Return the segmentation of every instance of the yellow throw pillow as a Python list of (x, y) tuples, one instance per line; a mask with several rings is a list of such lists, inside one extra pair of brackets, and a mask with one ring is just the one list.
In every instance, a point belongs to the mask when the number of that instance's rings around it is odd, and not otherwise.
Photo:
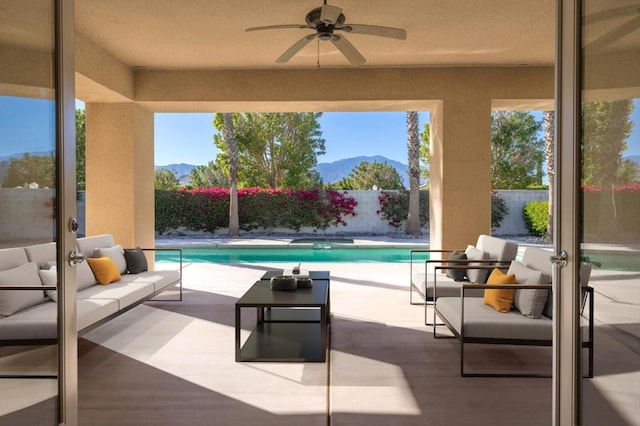
[(108, 256), (104, 255), (99, 258), (87, 258), (90, 267), (97, 281), (102, 285), (107, 285), (113, 282), (121, 280), (121, 276), (117, 266)]
[[(507, 289), (484, 289), (484, 304), (491, 306), (499, 312), (506, 313), (510, 311), (513, 302), (515, 290)], [(497, 268), (494, 268), (487, 281), (487, 284), (516, 284), (516, 279), (515, 274), (505, 274)]]

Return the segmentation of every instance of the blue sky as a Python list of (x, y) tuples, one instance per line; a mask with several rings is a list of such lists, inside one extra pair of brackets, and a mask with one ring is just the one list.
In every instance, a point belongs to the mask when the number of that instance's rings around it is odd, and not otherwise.
[[(331, 162), (345, 158), (367, 155), (382, 155), (392, 160), (407, 163), (406, 142), (406, 112), (334, 112), (332, 113), (323, 113), (319, 121), (325, 141), (326, 154), (318, 157), (318, 162)], [(212, 140), (214, 129), (212, 123), (214, 114), (172, 113), (156, 113), (155, 118), (155, 164), (160, 165), (179, 163), (202, 165), (214, 160), (217, 152)], [(423, 112), (419, 115), (420, 129), (429, 119), (429, 112)]]
[[(320, 122), (326, 144), (326, 154), (319, 157), (318, 162), (332, 162), (340, 159), (363, 155), (382, 155), (390, 159), (406, 163), (406, 112), (327, 112), (321, 117)], [(202, 165), (214, 160), (217, 152), (212, 140), (214, 129), (212, 124), (213, 114), (196, 113), (157, 113), (155, 117), (155, 164), (160, 165), (179, 163)], [(47, 151), (53, 149), (53, 103), (48, 101), (0, 96), (0, 157), (25, 152)], [(627, 141), (629, 148), (624, 155), (640, 155), (640, 99), (636, 99), (632, 119), (635, 124), (632, 135)], [(420, 128), (429, 118), (427, 111), (419, 114)], [(77, 106), (83, 107), (82, 102), (78, 101)]]

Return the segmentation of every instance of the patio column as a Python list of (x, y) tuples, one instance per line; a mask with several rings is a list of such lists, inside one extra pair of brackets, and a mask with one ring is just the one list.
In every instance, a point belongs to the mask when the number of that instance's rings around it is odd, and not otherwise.
[(86, 124), (86, 225), (87, 235), (111, 233), (116, 241), (126, 247), (154, 247), (154, 114), (132, 102), (103, 104), (89, 103), (85, 104)]
[(430, 245), (434, 248), (447, 248), (464, 249), (469, 244), (475, 244), (479, 234), (490, 234), (491, 228), (490, 176), (491, 164), (491, 100), (483, 97), (474, 97), (468, 93), (460, 93), (453, 97), (437, 102), (431, 113), (431, 152), (430, 185)]

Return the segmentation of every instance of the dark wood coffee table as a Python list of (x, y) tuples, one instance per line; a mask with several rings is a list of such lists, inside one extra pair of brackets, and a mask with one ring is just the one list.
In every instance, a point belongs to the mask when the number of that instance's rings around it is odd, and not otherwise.
[[(235, 313), (236, 317), (235, 328), (235, 357), (237, 362), (245, 361), (298, 362), (325, 362), (328, 343), (330, 307), (329, 271), (310, 272), (313, 282), (313, 288), (303, 288), (292, 291), (271, 291), (269, 285), (269, 277), (281, 274), (281, 271), (269, 271), (258, 281), (236, 302)], [(241, 313), (243, 308), (257, 308), (257, 323), (247, 340), (242, 345), (241, 338)]]

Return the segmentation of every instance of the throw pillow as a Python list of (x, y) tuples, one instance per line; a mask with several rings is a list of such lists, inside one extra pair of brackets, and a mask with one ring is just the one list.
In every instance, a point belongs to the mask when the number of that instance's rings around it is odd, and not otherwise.
[(108, 256), (116, 265), (120, 274), (124, 274), (127, 270), (127, 266), (126, 259), (124, 255), (124, 250), (122, 246), (118, 244), (111, 247), (105, 248), (96, 248), (94, 255), (95, 257)]
[[(548, 295), (548, 289), (519, 289), (515, 291), (513, 304), (515, 308), (525, 316), (536, 319), (541, 317)], [(518, 284), (541, 284), (542, 272), (528, 268), (521, 263), (516, 261), (512, 261), (507, 274), (514, 274), (517, 278), (516, 280)]]
[[(465, 279), (466, 271), (465, 269), (447, 269), (446, 276), (456, 281), (462, 281)], [(466, 260), (468, 256), (464, 253), (461, 253), (457, 251), (453, 251), (449, 257), (450, 260)], [(452, 265), (461, 266), (467, 263), (465, 262), (455, 262), (450, 264)]]
[(148, 270), (148, 266), (146, 257), (143, 251), (139, 246), (134, 249), (126, 249), (124, 253), (126, 261), (127, 266), (127, 270), (129, 274), (137, 274)]
[[(489, 270), (483, 269), (468, 269), (466, 272), (467, 277), (471, 283), (486, 283)], [(488, 259), (488, 254), (478, 249), (472, 245), (469, 245), (465, 251), (468, 260), (479, 260)], [(474, 265), (474, 262), (468, 262), (469, 265)], [(476, 266), (481, 264), (475, 263)]]
[(110, 257), (106, 256), (103, 256), (99, 258), (88, 258), (87, 260), (91, 269), (99, 284), (103, 285), (107, 285), (113, 282), (121, 280), (121, 276), (116, 265)]
[(77, 268), (76, 272), (77, 290), (79, 291), (86, 288), (90, 287), (96, 284), (96, 279), (94, 274), (89, 265), (88, 261), (77, 264), (76, 268)]
[[(484, 304), (491, 306), (499, 312), (504, 313), (509, 312), (513, 303), (514, 294), (514, 290), (510, 289), (484, 289)], [(487, 280), (487, 284), (516, 284), (516, 276), (513, 274), (505, 274), (497, 268), (494, 268)]]
[[(41, 290), (8, 290), (0, 291), (0, 316), (7, 316), (32, 306), (39, 304), (45, 300), (44, 292)], [(36, 262), (30, 262), (8, 270), (0, 271), (0, 286), (25, 286), (42, 287), (38, 272), (38, 268)]]
[[(41, 281), (43, 286), (57, 286), (57, 270), (54, 268), (47, 270), (42, 270), (42, 269), (38, 271), (40, 276)], [(45, 290), (45, 294), (52, 300), (56, 303), (58, 301), (57, 294), (57, 290)]]

